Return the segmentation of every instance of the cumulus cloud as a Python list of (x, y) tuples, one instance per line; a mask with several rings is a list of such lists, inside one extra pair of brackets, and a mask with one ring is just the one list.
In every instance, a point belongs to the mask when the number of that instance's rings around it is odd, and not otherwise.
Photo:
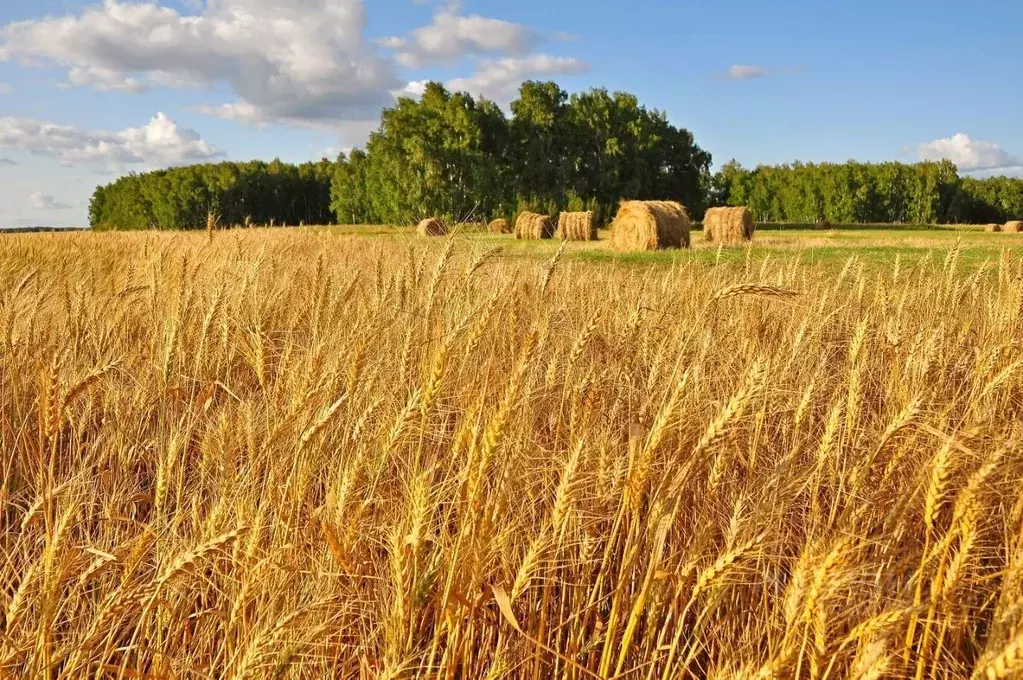
[(56, 200), (53, 196), (42, 192), (36, 192), (30, 195), (30, 201), (34, 209), (39, 210), (69, 210), (74, 207), (67, 203)]
[(587, 67), (578, 60), (537, 54), (535, 47), (545, 42), (576, 39), (565, 32), (547, 36), (523, 24), (462, 12), (458, 0), (437, 3), (430, 22), (404, 35), (367, 40), (365, 0), (192, 0), (173, 5), (167, 0), (93, 0), (75, 13), (14, 22), (0, 28), (0, 62), (14, 60), (29, 68), (59, 66), (66, 70), (63, 88), (86, 87), (100, 91), (139, 93), (156, 87), (231, 93), (228, 97), (207, 102), (194, 109), (204, 114), (255, 125), (278, 123), (340, 130), (346, 123), (377, 121), (380, 109), (392, 104), (395, 96), (416, 95), (421, 89), (416, 81), (407, 85), (395, 75), (399, 65), (414, 69), (471, 58), (476, 61), (475, 73), (452, 82), (454, 87), (500, 99), (525, 78), (582, 72)]
[[(16, 59), (27, 65), (59, 64), (68, 68), (67, 86), (87, 86), (100, 90), (137, 92), (156, 86), (216, 88), (227, 85), (237, 100), (207, 111), (236, 121), (328, 124), (338, 119), (373, 118), (390, 100), (390, 91), (401, 87), (390, 62), (380, 57), (363, 37), (366, 21), (362, 0), (213, 0), (194, 4), (195, 14), (182, 14), (170, 6), (135, 0), (104, 0), (101, 4), (91, 5), (79, 14), (15, 22), (0, 28), (0, 61)], [(430, 45), (430, 34), (423, 40)]]
[(983, 172), (990, 175), (992, 171), (1006, 170), (1018, 175), (1023, 168), (1023, 158), (1012, 155), (997, 144), (973, 139), (964, 133), (957, 133), (951, 137), (939, 139), (918, 146), (917, 153), (921, 160), (951, 160), (963, 172)]
[(396, 97), (402, 96), (415, 98), (423, 95), (429, 81), (425, 80), (409, 81), (403, 89), (394, 93)]
[(222, 152), (203, 139), (193, 130), (182, 128), (162, 113), (158, 113), (148, 124), (137, 128), (130, 128), (117, 132), (97, 132), (25, 118), (0, 117), (0, 148), (13, 148), (56, 158), (65, 165), (84, 164), (106, 166), (144, 165), (149, 166), (165, 166), (206, 161), (222, 156)]
[[(474, 95), (481, 95), (505, 105), (513, 99), (521, 83), (527, 80), (558, 75), (578, 74), (588, 71), (588, 65), (578, 59), (537, 54), (522, 58), (509, 58), (497, 60), (484, 60), (480, 62), (476, 71), (470, 76), (449, 81), (446, 86), (451, 90), (468, 92)], [(409, 87), (417, 84), (410, 82)]]
[(735, 64), (729, 67), (727, 74), (728, 78), (735, 80), (745, 80), (764, 77), (768, 75), (769, 71), (765, 68), (760, 66)]
[(396, 51), (396, 59), (401, 65), (411, 68), (419, 68), (440, 63), (451, 63), (465, 56), (483, 56), (501, 54), (518, 55), (527, 53), (544, 41), (542, 35), (530, 27), (507, 21), (476, 15), (460, 15), (457, 2), (440, 7), (434, 14), (431, 23), (412, 31), (408, 37), (392, 37), (381, 39), (380, 44)]
[(337, 127), (335, 131), (337, 135), (320, 155), (314, 156), (315, 160), (319, 160), (324, 157), (334, 160), (339, 152), (349, 154), (353, 148), (364, 148), (371, 135), (379, 126), (378, 121), (346, 121)]
[(803, 70), (802, 66), (774, 68), (769, 68), (756, 65), (732, 64), (725, 73), (719, 73), (714, 76), (719, 79), (738, 81), (743, 81), (757, 79), (775, 75), (782, 75), (796, 73)]
[(138, 78), (127, 76), (115, 70), (93, 66), (76, 66), (69, 69), (67, 82), (60, 85), (61, 89), (69, 89), (76, 86), (89, 86), (99, 91), (120, 91), (134, 93), (138, 93), (148, 89), (148, 85)]

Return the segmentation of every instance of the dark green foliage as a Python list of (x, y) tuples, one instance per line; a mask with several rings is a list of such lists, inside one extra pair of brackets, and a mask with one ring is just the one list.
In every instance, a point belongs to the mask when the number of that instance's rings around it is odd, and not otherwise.
[(331, 221), (330, 192), (336, 164), (327, 160), (295, 166), (275, 160), (270, 163), (263, 162), (206, 164), (124, 176), (111, 184), (97, 188), (91, 200), (89, 214), (91, 227), (101, 229), (195, 229), (205, 227), (208, 212), (218, 213), (222, 225), (238, 225), (250, 221), (254, 224), (299, 224), (323, 224)]
[(511, 120), (492, 102), (460, 93), (450, 93), (437, 83), (429, 84), (421, 100), (403, 99), (383, 113), (380, 130), (372, 135), (365, 153), (356, 151), (338, 164), (331, 201), (339, 222), (412, 224), (429, 215), (456, 221), (504, 217), (513, 221), (519, 212), (530, 211), (554, 216), (562, 210), (594, 210), (600, 223), (608, 222), (622, 199), (673, 199), (702, 211), (711, 157), (696, 145), (690, 132), (670, 125), (663, 113), (644, 109), (633, 95), (595, 90), (570, 97), (554, 82), (526, 82), (511, 107)]
[(550, 215), (556, 212), (568, 199), (568, 191), (572, 188), (575, 171), (574, 159), (580, 151), (578, 132), (568, 104), (568, 95), (554, 82), (526, 82), (521, 86), (519, 98), (510, 105), (514, 117), (509, 123), (510, 139), (503, 163), (508, 169), (517, 212), (527, 211)]
[(367, 224), (379, 222), (375, 217), (370, 197), (367, 180), (367, 157), (364, 151), (356, 149), (346, 158), (343, 154), (339, 157), (332, 181), (331, 196), (331, 209), (340, 224)]
[(646, 110), (633, 95), (622, 93), (609, 94), (606, 90), (596, 89), (572, 97), (570, 107), (575, 144), (571, 154), (575, 171), (570, 178), (576, 195), (596, 200), (599, 219), (604, 223), (614, 214), (621, 199), (656, 200), (673, 200), (687, 206), (691, 212), (702, 213), (705, 207), (705, 187), (709, 179), (710, 154), (699, 148), (689, 131), (671, 126), (663, 112)]
[(759, 222), (907, 223), (916, 224), (978, 223), (1003, 222), (1023, 213), (1023, 180), (1002, 177), (982, 180), (960, 177), (954, 164), (948, 161), (911, 164), (895, 163), (795, 164), (778, 166), (762, 166), (747, 171), (733, 160), (722, 167), (712, 181), (710, 199), (713, 205), (747, 205)]
[(996, 177), (982, 180), (967, 178), (962, 181), (960, 196), (960, 212), (970, 217), (959, 221), (981, 224), (1000, 223), (1023, 219), (1023, 179)]
[(362, 217), (364, 221), (411, 224), (431, 215), (457, 221), (485, 216), (507, 209), (506, 187), (502, 179), (503, 167), (499, 160), (506, 146), (507, 124), (500, 108), (485, 100), (476, 101), (466, 94), (449, 94), (441, 85), (429, 84), (420, 101), (401, 99), (396, 106), (383, 112), (380, 129), (371, 135), (366, 152), (357, 162), (366, 167), (357, 171), (345, 166), (356, 162), (355, 157), (338, 168), (333, 190), (334, 204), (348, 207), (344, 213), (338, 212), (339, 221), (347, 221), (349, 214)]

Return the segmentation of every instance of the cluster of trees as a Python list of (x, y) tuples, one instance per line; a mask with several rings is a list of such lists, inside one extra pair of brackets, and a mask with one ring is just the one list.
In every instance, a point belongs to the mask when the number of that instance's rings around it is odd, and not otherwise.
[(711, 177), (711, 156), (696, 144), (690, 131), (671, 125), (663, 113), (647, 109), (631, 94), (595, 89), (570, 96), (554, 82), (526, 82), (512, 105), (510, 118), (496, 103), (430, 83), (419, 99), (403, 98), (382, 113), (381, 127), (372, 134), (364, 150), (356, 150), (333, 161), (292, 165), (280, 162), (218, 163), (129, 175), (96, 190), (90, 208), (90, 222), (94, 228), (202, 228), (211, 210), (226, 224), (414, 223), (430, 215), (457, 221), (515, 216), (522, 209), (551, 214), (564, 210), (594, 210), (600, 223), (609, 221), (621, 198), (679, 200), (698, 218), (709, 205), (748, 205), (759, 222), (918, 223), (988, 223), (1023, 218), (1023, 180), (961, 178), (952, 162), (896, 163), (793, 164), (746, 169), (733, 160)]
[(510, 119), (495, 102), (449, 91), (432, 82), (419, 99), (404, 98), (382, 113), (380, 129), (371, 135), (365, 150), (356, 150), (336, 160), (295, 166), (279, 162), (218, 163), (129, 175), (96, 190), (90, 206), (90, 224), (96, 228), (202, 228), (210, 211), (218, 213), (224, 224), (257, 223), (413, 223), (428, 215), (456, 220), (513, 217), (521, 209), (554, 214), (562, 210), (594, 210), (602, 221), (609, 218), (622, 198), (675, 199), (700, 212), (704, 208), (710, 181), (711, 156), (696, 145), (690, 132), (671, 125), (663, 113), (642, 107), (635, 96), (598, 89), (570, 96), (554, 82), (526, 82), (512, 106)]
[(250, 222), (256, 224), (325, 224), (331, 222), (330, 195), (336, 164), (328, 160), (297, 165), (275, 162), (222, 163), (198, 165), (124, 176), (109, 185), (98, 187), (92, 196), (89, 213), (91, 227), (99, 229), (191, 229), (205, 227), (208, 213), (215, 212), (223, 224), (235, 225)]
[(440, 84), (430, 83), (420, 99), (400, 99), (396, 106), (383, 112), (380, 129), (372, 134), (365, 151), (359, 150), (339, 159), (332, 192), (332, 207), (340, 223), (412, 223), (425, 216), (440, 216), (458, 220), (512, 215), (522, 210), (552, 213), (567, 209), (592, 209), (603, 219), (615, 210), (621, 198), (671, 198), (701, 210), (707, 194), (711, 156), (696, 145), (690, 132), (671, 125), (663, 113), (643, 107), (634, 95), (597, 89), (570, 96), (554, 82), (526, 82), (512, 105), (510, 118), (493, 102), (461, 93), (450, 93)]
[(749, 171), (734, 161), (728, 162), (714, 177), (710, 201), (722, 205), (747, 205), (760, 222), (914, 223), (918, 224), (1003, 222), (1023, 216), (1023, 180), (1002, 177), (986, 179), (961, 178), (954, 163), (947, 161), (911, 164), (891, 162), (887, 163), (802, 164), (761, 166)]
[(961, 182), (958, 207), (963, 218), (958, 221), (981, 224), (994, 223), (1003, 223), (1007, 221), (1023, 219), (1023, 179), (1000, 177), (985, 179), (966, 178)]

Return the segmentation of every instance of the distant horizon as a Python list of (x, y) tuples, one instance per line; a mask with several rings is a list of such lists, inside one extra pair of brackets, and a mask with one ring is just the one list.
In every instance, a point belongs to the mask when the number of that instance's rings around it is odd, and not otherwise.
[(0, 233), (25, 232), (52, 232), (75, 231), (84, 231), (92, 228), (88, 225), (83, 226), (79, 225), (59, 226), (39, 224), (28, 225), (5, 227), (0, 227)]

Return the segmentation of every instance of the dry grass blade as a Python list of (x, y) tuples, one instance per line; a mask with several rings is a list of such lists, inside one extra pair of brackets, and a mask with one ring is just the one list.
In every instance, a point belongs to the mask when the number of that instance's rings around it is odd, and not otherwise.
[(503, 617), (513, 629), (531, 642), (548, 652), (553, 654), (576, 670), (587, 676), (595, 678), (602, 678), (599, 674), (594, 673), (574, 660), (551, 648), (542, 642), (532, 637), (522, 629), (516, 618), (512, 609), (510, 600), (505, 590), (499, 586), (495, 585), (491, 587), (494, 598)]

